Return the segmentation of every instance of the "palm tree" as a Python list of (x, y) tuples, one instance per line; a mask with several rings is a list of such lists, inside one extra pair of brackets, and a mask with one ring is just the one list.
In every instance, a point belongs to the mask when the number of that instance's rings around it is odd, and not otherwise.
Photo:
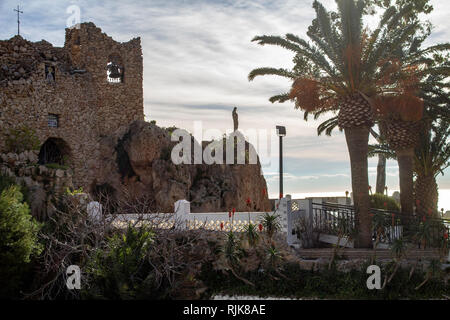
[[(442, 99), (448, 100), (446, 91), (449, 87), (447, 80), (449, 75), (450, 65), (439, 53), (444, 52), (450, 48), (448, 43), (420, 50), (420, 46), (426, 37), (413, 39), (409, 48), (404, 52), (400, 52), (399, 57), (411, 66), (422, 64), (427, 66), (426, 70), (421, 70), (412, 75), (413, 82), (403, 84), (405, 100), (399, 101), (391, 97), (389, 103), (383, 102), (388, 115), (385, 119), (388, 127), (387, 138), (390, 147), (395, 151), (399, 167), (400, 196), (402, 213), (412, 214), (414, 203), (414, 184), (413, 180), (415, 148), (419, 142), (420, 137), (428, 137), (430, 129), (429, 122), (441, 118), (448, 118), (448, 104), (442, 105)], [(426, 56), (431, 52), (435, 53), (432, 60)], [(419, 106), (422, 104), (426, 107), (415, 108), (414, 105)], [(417, 102), (417, 94), (420, 98), (421, 102)], [(412, 89), (415, 93), (407, 92)], [(426, 117), (421, 117), (423, 112)]]
[[(417, 137), (418, 144), (413, 154), (414, 166), (413, 168), (416, 179), (414, 186), (414, 191), (416, 202), (416, 210), (421, 214), (427, 214), (431, 211), (436, 213), (437, 209), (438, 193), (436, 180), (436, 176), (449, 166), (450, 154), (450, 147), (447, 142), (450, 134), (449, 128), (450, 118), (450, 112), (448, 106), (450, 102), (446, 89), (450, 84), (443, 82), (447, 76), (442, 75), (432, 75), (420, 84), (421, 88), (421, 95), (425, 104), (424, 117), (420, 126), (420, 130), (413, 134)], [(398, 152), (395, 152), (388, 144), (379, 144), (369, 146), (369, 156), (383, 155), (388, 159), (398, 159)], [(411, 133), (406, 133), (404, 138), (406, 141)]]
[(422, 135), (420, 141), (419, 145), (415, 152), (415, 171), (416, 175), (415, 188), (415, 193), (417, 205), (417, 212), (422, 215), (431, 213), (436, 214), (438, 211), (438, 186), (436, 182), (436, 177), (450, 166), (450, 144), (448, 143), (450, 136), (450, 128), (447, 122), (440, 121), (436, 124), (432, 125), (432, 130), (428, 130), (427, 134)]
[(252, 39), (262, 45), (268, 44), (281, 46), (295, 53), (295, 66), (293, 70), (266, 68), (255, 69), (249, 75), (249, 81), (260, 75), (277, 75), (291, 79), (293, 83), (289, 93), (272, 97), (270, 101), (281, 101), (294, 100), (296, 108), (309, 112), (338, 112), (338, 126), (344, 130), (350, 158), (353, 191), (357, 225), (359, 232), (357, 242), (359, 247), (370, 247), (372, 242), (371, 219), (369, 215), (368, 172), (367, 160), (369, 132), (374, 123), (375, 108), (372, 100), (386, 89), (390, 89), (394, 83), (384, 84), (383, 79), (399, 79), (400, 72), (396, 71), (396, 77), (389, 77), (390, 69), (387, 60), (389, 54), (402, 48), (402, 43), (415, 32), (417, 25), (413, 24), (398, 29), (402, 17), (410, 11), (412, 7), (406, 7), (401, 10), (391, 7), (385, 11), (376, 30), (371, 33), (363, 29), (362, 20), (366, 6), (365, 0), (336, 0), (338, 7), (338, 14), (328, 13), (320, 2), (314, 0), (313, 7), (316, 13), (316, 18), (307, 32), (312, 44), (292, 34), (287, 34), (283, 37), (275, 36), (258, 36)]

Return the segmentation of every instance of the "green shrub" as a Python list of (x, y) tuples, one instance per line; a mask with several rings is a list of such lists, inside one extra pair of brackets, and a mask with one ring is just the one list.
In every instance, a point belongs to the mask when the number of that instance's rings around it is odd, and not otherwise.
[(170, 127), (164, 128), (169, 134), (170, 137), (174, 131), (178, 129), (176, 126), (172, 126)]
[(370, 200), (371, 208), (377, 209), (381, 209), (390, 211), (394, 211), (398, 212), (400, 211), (400, 207), (398, 203), (396, 202), (394, 198), (382, 194), (376, 193), (372, 195), (370, 195)]
[[(7, 189), (12, 186), (16, 186), (17, 185), (14, 178), (6, 176), (0, 174), (0, 194), (1, 194), (3, 190)], [(20, 191), (23, 195), (23, 199), (28, 203), (29, 203), (30, 195), (30, 190), (25, 186), (27, 185), (23, 184), (18, 187), (20, 187)]]
[(41, 226), (31, 217), (29, 208), (27, 204), (23, 202), (23, 196), (18, 186), (11, 186), (1, 192), (0, 199), (0, 298), (13, 297), (17, 297), (19, 289), (21, 285), (22, 277), (28, 266), (33, 255), (38, 255), (42, 249), (38, 241), (38, 232)]
[(6, 152), (21, 153), (25, 151), (34, 150), (39, 150), (40, 146), (40, 142), (38, 138), (34, 129), (31, 129), (25, 126), (19, 127), (21, 128), (10, 129), (6, 136)]
[(136, 228), (129, 226), (124, 234), (116, 234), (108, 240), (107, 247), (103, 250), (99, 250), (89, 264), (88, 271), (88, 275), (90, 278), (90, 287), (88, 291), (84, 292), (84, 295), (89, 298), (124, 299), (129, 299), (136, 298), (137, 292), (141, 291), (141, 288), (147, 286), (152, 287), (151, 279), (151, 267), (147, 260), (148, 250), (153, 241), (154, 233), (146, 228)]

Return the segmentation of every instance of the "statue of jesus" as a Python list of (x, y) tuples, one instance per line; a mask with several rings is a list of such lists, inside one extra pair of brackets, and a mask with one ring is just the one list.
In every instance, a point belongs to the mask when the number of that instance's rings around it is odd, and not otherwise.
[(232, 110), (232, 115), (234, 127), (234, 131), (237, 131), (238, 129), (238, 120), (237, 107), (234, 107), (233, 112)]

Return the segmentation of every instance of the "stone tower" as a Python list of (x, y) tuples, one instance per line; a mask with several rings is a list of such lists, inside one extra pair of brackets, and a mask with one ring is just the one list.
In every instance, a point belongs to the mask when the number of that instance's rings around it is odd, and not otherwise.
[[(118, 43), (104, 33), (92, 23), (82, 23), (79, 28), (66, 29), (65, 49), (73, 66), (80, 70), (86, 70), (91, 76), (91, 82), (97, 98), (97, 116), (106, 121), (100, 121), (98, 128), (100, 135), (108, 135), (122, 125), (127, 124), (134, 120), (144, 120), (143, 105), (143, 61), (140, 37), (125, 43)], [(121, 67), (121, 73), (119, 78), (109, 78), (107, 67), (110, 62)]]

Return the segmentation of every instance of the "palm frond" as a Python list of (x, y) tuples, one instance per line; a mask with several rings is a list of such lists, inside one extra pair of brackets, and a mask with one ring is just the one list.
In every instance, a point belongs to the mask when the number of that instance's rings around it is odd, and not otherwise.
[[(338, 117), (336, 116), (325, 121), (320, 124), (317, 129), (318, 136), (325, 132), (325, 133), (327, 136), (331, 136), (333, 130), (337, 127), (338, 127)], [(342, 129), (340, 128), (339, 129), (342, 133)]]
[(369, 145), (368, 157), (375, 157), (381, 154), (385, 156), (386, 160), (387, 159), (395, 160), (397, 158), (395, 152), (386, 144), (376, 144), (372, 145)]
[(269, 100), (271, 103), (280, 102), (278, 103), (283, 103), (289, 100), (290, 100), (289, 92), (284, 94), (276, 95), (269, 98)]
[(264, 68), (258, 68), (251, 71), (248, 76), (248, 80), (251, 81), (255, 79), (255, 77), (260, 76), (270, 75), (274, 75), (286, 78), (293, 80), (296, 78), (296, 75), (292, 72), (288, 70), (281, 68), (276, 69), (278, 68), (262, 67)]

